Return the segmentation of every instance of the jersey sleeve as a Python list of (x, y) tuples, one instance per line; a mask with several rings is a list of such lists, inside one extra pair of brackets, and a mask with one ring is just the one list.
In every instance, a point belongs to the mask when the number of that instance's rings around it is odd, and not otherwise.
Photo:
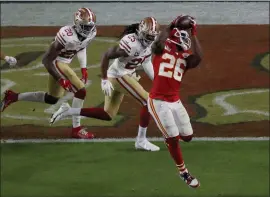
[(70, 27), (69, 26), (65, 26), (61, 28), (57, 33), (55, 39), (56, 40), (62, 45), (66, 48), (72, 44), (72, 41), (74, 34)]
[(121, 39), (119, 43), (119, 47), (125, 51), (129, 56), (134, 56), (135, 52), (135, 42), (136, 42), (135, 38), (130, 36), (131, 35), (127, 35), (125, 36)]

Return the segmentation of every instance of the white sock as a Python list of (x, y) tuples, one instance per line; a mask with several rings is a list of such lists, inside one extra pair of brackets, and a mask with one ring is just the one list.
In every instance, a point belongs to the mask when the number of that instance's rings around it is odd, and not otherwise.
[(140, 139), (145, 139), (146, 138), (146, 134), (147, 128), (146, 126), (145, 128), (140, 126), (139, 125), (137, 138)]
[[(83, 106), (84, 100), (74, 97), (73, 100), (72, 104), (72, 108), (82, 108)], [(80, 124), (81, 116), (76, 115), (78, 116), (73, 116), (72, 118), (73, 128), (75, 128), (81, 126)]]
[(41, 92), (41, 91), (39, 92), (31, 92), (19, 93), (18, 98), (18, 100), (23, 101), (39, 102), (45, 102), (45, 96), (46, 92)]
[(67, 112), (68, 116), (71, 116), (78, 115), (76, 116), (80, 115), (81, 109), (82, 108), (70, 108)]

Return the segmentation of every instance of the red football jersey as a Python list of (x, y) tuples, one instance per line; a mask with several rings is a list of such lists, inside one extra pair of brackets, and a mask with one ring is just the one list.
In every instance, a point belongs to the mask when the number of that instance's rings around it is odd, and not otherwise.
[(149, 95), (151, 99), (156, 99), (163, 100), (169, 102), (174, 102), (180, 100), (179, 94), (182, 78), (185, 72), (186, 66), (186, 62), (185, 58), (186, 58), (192, 53), (189, 51), (181, 52), (177, 52), (175, 45), (169, 42), (166, 42), (164, 52), (160, 55), (156, 55), (152, 58), (154, 70), (154, 78), (151, 90)]

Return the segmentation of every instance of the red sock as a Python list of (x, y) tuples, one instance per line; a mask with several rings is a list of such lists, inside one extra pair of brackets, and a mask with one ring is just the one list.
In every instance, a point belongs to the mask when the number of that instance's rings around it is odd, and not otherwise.
[(148, 127), (150, 120), (150, 112), (149, 114), (147, 106), (143, 106), (141, 109), (140, 114), (140, 123), (139, 125), (144, 128), (147, 127)]
[(111, 119), (111, 118), (107, 112), (102, 108), (82, 108), (80, 114), (82, 116), (90, 117), (93, 118), (97, 119), (110, 121)]
[(166, 145), (171, 155), (171, 156), (174, 160), (177, 168), (178, 168), (179, 172), (183, 172), (186, 171), (186, 170), (182, 154), (179, 142), (179, 136), (174, 137), (168, 138), (166, 140)]

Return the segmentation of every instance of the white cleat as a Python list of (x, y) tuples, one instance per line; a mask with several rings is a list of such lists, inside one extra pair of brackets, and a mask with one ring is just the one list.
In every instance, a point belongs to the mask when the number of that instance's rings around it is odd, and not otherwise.
[(66, 112), (70, 109), (70, 105), (67, 103), (63, 103), (60, 107), (52, 116), (50, 120), (50, 123), (51, 125), (62, 119), (68, 115)]
[(160, 149), (159, 147), (153, 144), (146, 139), (138, 139), (138, 137), (135, 143), (135, 149), (139, 150), (152, 151), (159, 151)]
[(180, 177), (189, 187), (194, 188), (198, 188), (200, 186), (200, 182), (188, 172), (183, 172), (185, 173), (180, 173), (179, 175)]

